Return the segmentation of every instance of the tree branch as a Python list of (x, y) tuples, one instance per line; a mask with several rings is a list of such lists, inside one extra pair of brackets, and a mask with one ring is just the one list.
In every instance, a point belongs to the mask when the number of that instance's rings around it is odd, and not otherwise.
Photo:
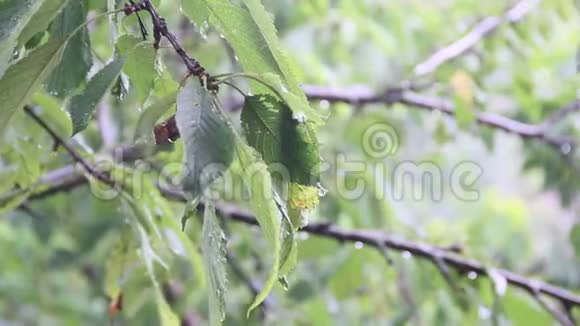
[[(382, 94), (378, 93), (367, 87), (361, 86), (341, 88), (332, 88), (317, 86), (304, 86), (303, 88), (309, 100), (324, 100), (334, 103), (340, 102), (354, 105), (373, 104), (381, 104), (391, 105), (397, 103), (403, 104), (420, 109), (431, 111), (437, 111), (450, 116), (455, 116), (455, 107), (451, 101), (437, 97), (423, 95), (413, 92), (406, 91), (400, 88), (390, 88)], [(580, 110), (580, 99), (576, 99), (542, 123), (538, 124), (528, 124), (499, 115), (485, 112), (481, 112), (476, 115), (476, 120), (479, 124), (517, 135), (523, 138), (539, 140), (560, 150), (565, 146), (574, 146), (574, 139), (566, 137), (560, 137), (549, 135), (549, 127), (574, 112)]]
[[(476, 273), (482, 276), (490, 277), (488, 267), (477, 261), (463, 257), (456, 252), (432, 245), (409, 241), (383, 232), (371, 230), (347, 230), (328, 223), (320, 223), (307, 225), (301, 231), (309, 234), (333, 239), (340, 242), (358, 242), (383, 251), (385, 247), (393, 251), (410, 253), (416, 257), (428, 260), (435, 264), (443, 264), (458, 271), (461, 275), (466, 276), (470, 273)], [(525, 277), (507, 270), (499, 269), (493, 269), (496, 274), (506, 279), (507, 283), (514, 287), (522, 289), (531, 294), (544, 295), (562, 303), (565, 307), (580, 307), (580, 296), (562, 288)], [(35, 195), (31, 199), (44, 198), (48, 194), (53, 194), (57, 191), (68, 191), (72, 185), (78, 185), (83, 183), (84, 177), (78, 174), (73, 177), (62, 178), (62, 169), (46, 175), (43, 179), (43, 191)], [(258, 222), (249, 211), (233, 204), (221, 203), (216, 205), (217, 212), (224, 217), (236, 222), (257, 226)], [(164, 196), (171, 200), (185, 202), (187, 197), (178, 189), (169, 188), (160, 186), (159, 189)]]
[(63, 147), (73, 159), (74, 161), (78, 163), (90, 174), (98, 180), (112, 187), (115, 187), (115, 182), (105, 173), (96, 169), (85, 159), (71, 146), (62, 138), (46, 123), (34, 112), (34, 109), (28, 106), (24, 107), (25, 112), (51, 136), (55, 142), (57, 144)]
[(415, 75), (421, 76), (433, 73), (442, 65), (449, 61), (453, 60), (469, 51), (478, 44), (481, 40), (495, 32), (504, 22), (511, 23), (515, 23), (519, 21), (535, 7), (541, 0), (522, 0), (510, 9), (505, 12), (502, 16), (487, 17), (474, 26), (466, 35), (434, 53), (426, 60), (418, 64), (415, 68)]

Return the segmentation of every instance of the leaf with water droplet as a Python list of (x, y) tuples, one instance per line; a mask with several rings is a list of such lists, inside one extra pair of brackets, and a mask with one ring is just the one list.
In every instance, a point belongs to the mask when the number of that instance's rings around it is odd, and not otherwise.
[[(0, 134), (4, 132), (15, 111), (23, 108), (30, 98), (60, 60), (66, 41), (66, 40), (59, 42), (50, 42), (43, 45), (33, 51), (26, 57), (11, 66), (6, 72), (0, 81), (0, 103), (2, 103), (2, 110), (0, 110)], [(4, 138), (0, 136), (0, 140)]]
[(268, 165), (276, 167), (276, 171), (271, 171), (276, 181), (286, 183), (289, 187), (288, 207), (291, 220), (295, 228), (303, 226), (300, 218), (303, 214), (302, 210), (310, 210), (316, 207), (318, 203), (318, 190), (320, 163), (319, 145), (313, 127), (310, 123), (300, 123), (293, 118), (291, 110), (284, 103), (269, 95), (259, 95), (246, 97), (241, 117), (243, 129), (248, 143), (258, 151)]
[(0, 2), (0, 78), (3, 76), (7, 69), (19, 36), (34, 14), (42, 4), (43, 0), (5, 0)]
[(46, 81), (45, 87), (51, 95), (61, 98), (67, 97), (70, 93), (84, 83), (88, 72), (92, 65), (92, 56), (89, 36), (87, 27), (85, 26), (77, 30), (77, 28), (85, 23), (87, 14), (82, 1), (70, 1), (51, 25), (49, 30), (51, 39), (56, 40), (62, 39), (67, 37), (72, 33), (76, 31), (75, 35), (69, 38), (63, 53), (62, 62), (64, 63), (57, 66)]
[(204, 221), (202, 231), (203, 236), (202, 245), (204, 264), (206, 268), (207, 282), (209, 286), (209, 299), (210, 321), (210, 325), (219, 325), (225, 318), (225, 296), (227, 283), (226, 262), (226, 237), (222, 230), (215, 214), (215, 208), (212, 202), (206, 204), (204, 215)]
[(116, 59), (100, 70), (87, 84), (84, 90), (79, 94), (70, 99), (68, 106), (68, 111), (70, 112), (73, 123), (73, 135), (85, 129), (92, 117), (97, 105), (101, 99), (112, 86), (112, 85), (117, 79), (120, 73), (126, 58), (122, 57)]

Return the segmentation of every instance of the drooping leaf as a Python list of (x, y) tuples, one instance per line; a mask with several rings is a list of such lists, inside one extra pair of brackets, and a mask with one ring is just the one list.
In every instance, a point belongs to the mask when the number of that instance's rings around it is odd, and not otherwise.
[(155, 275), (154, 264), (158, 263), (167, 269), (164, 262), (156, 255), (151, 246), (149, 238), (145, 230), (139, 225), (137, 225), (137, 231), (139, 235), (141, 247), (140, 251), (140, 255), (144, 261), (149, 276), (155, 288), (155, 294), (160, 323), (163, 326), (179, 326), (179, 319), (172, 310), (166, 300), (160, 285)]
[(298, 247), (297, 245), (295, 228), (288, 214), (284, 213), (284, 208), (282, 208), (281, 213), (282, 213), (281, 228), (281, 247), (280, 260), (279, 277), (282, 278), (284, 277), (294, 269), (297, 263), (298, 257)]
[(293, 118), (290, 109), (280, 101), (269, 95), (259, 95), (246, 98), (241, 117), (243, 127), (248, 143), (257, 150), (269, 165), (275, 164), (275, 171), (271, 171), (276, 176), (284, 178), (289, 177), (289, 180), (282, 180), (288, 187), (288, 206), (291, 220), (295, 228), (301, 227), (304, 223), (301, 219), (301, 210), (310, 210), (318, 205), (318, 190), (317, 186), (319, 179), (320, 162), (319, 145), (310, 122), (300, 123)]
[(225, 295), (227, 282), (226, 265), (226, 237), (222, 230), (215, 214), (215, 208), (212, 203), (207, 203), (204, 212), (204, 219), (202, 233), (203, 234), (202, 247), (204, 262), (209, 288), (209, 299), (210, 325), (219, 325), (225, 318)]
[(69, 0), (44, 0), (41, 7), (36, 11), (28, 23), (24, 28), (21, 33), (19, 37), (19, 44), (24, 44), (32, 38), (35, 34), (47, 29), (49, 25), (57, 16), (61, 11), (65, 7)]
[(104, 290), (110, 300), (109, 311), (109, 315), (115, 315), (122, 306), (123, 286), (126, 279), (127, 272), (131, 266), (137, 259), (136, 251), (133, 247), (133, 238), (128, 228), (123, 228), (120, 233), (118, 239), (112, 248), (105, 263)]
[[(159, 226), (152, 220), (151, 211), (141, 206), (127, 193), (122, 193), (123, 203), (127, 205), (133, 217), (131, 225), (132, 225), (139, 240), (139, 256), (145, 265), (147, 273), (154, 287), (156, 303), (160, 321), (160, 325), (167, 326), (179, 326), (179, 319), (168, 304), (162, 290), (156, 275), (155, 269), (155, 265), (159, 265), (166, 270), (169, 268), (166, 262), (162, 259), (154, 248), (154, 243), (160, 240)], [(147, 224), (155, 228), (147, 227)], [(128, 185), (125, 182), (124, 186)], [(154, 230), (154, 233), (149, 232)]]
[(71, 116), (73, 124), (73, 135), (85, 129), (92, 117), (98, 103), (110, 88), (119, 75), (126, 59), (123, 57), (116, 59), (100, 70), (87, 84), (83, 92), (71, 98), (68, 106), (68, 110)]
[[(49, 94), (62, 98), (67, 96), (72, 91), (84, 83), (87, 74), (92, 64), (92, 56), (90, 48), (90, 42), (87, 27), (83, 27), (74, 36), (70, 37), (64, 51), (62, 60), (65, 64), (58, 65), (54, 70), (46, 82), (46, 88)], [(53, 22), (50, 27), (50, 31), (51, 39), (56, 40), (66, 38), (86, 21), (86, 12), (82, 1), (70, 1)]]
[(9, 65), (9, 61), (13, 55), (14, 47), (16, 46), (19, 35), (28, 23), (34, 14), (42, 4), (43, 0), (6, 0), (0, 3), (0, 79), (4, 74)]
[(153, 46), (149, 43), (145, 43), (139, 38), (129, 35), (122, 35), (117, 42), (117, 48), (121, 56), (127, 56), (127, 61), (123, 69), (123, 71), (129, 78), (132, 85), (135, 89), (138, 103), (140, 104), (144, 103), (153, 88), (155, 80), (159, 74), (155, 64), (157, 53)]
[(178, 93), (177, 104), (176, 123), (184, 143), (184, 151), (185, 171), (182, 183), (184, 188), (192, 198), (196, 198), (228, 168), (233, 160), (234, 148), (234, 136), (229, 124), (213, 103), (211, 94), (196, 80), (189, 80), (182, 90)]
[(177, 91), (160, 99), (149, 106), (145, 110), (140, 116), (137, 125), (135, 132), (134, 139), (135, 140), (145, 136), (149, 136), (153, 137), (153, 129), (156, 123), (176, 102)]
[(159, 216), (158, 222), (163, 228), (168, 242), (170, 242), (170, 234), (176, 236), (179, 246), (183, 248), (182, 252), (172, 251), (181, 256), (189, 262), (194, 276), (197, 282), (197, 286), (201, 288), (206, 286), (203, 260), (194, 242), (182, 230), (179, 223), (175, 217), (166, 199), (162, 197), (158, 189), (150, 180), (146, 180), (143, 185), (147, 194), (145, 200), (149, 210), (158, 212)]
[(250, 205), (256, 217), (264, 235), (268, 242), (274, 256), (270, 271), (268, 278), (264, 283), (262, 290), (256, 297), (248, 310), (248, 314), (266, 299), (279, 277), (279, 271), (281, 259), (281, 218), (280, 213), (274, 199), (273, 187), (271, 178), (267, 166), (256, 151), (238, 139), (236, 142), (236, 150), (239, 161), (243, 171), (244, 180), (248, 188)]
[(0, 132), (5, 131), (9, 121), (16, 110), (21, 109), (43, 81), (59, 62), (65, 45), (67, 41), (61, 41), (57, 42), (50, 42), (34, 50), (26, 57), (11, 66), (0, 81), (0, 102), (3, 106), (0, 110)]

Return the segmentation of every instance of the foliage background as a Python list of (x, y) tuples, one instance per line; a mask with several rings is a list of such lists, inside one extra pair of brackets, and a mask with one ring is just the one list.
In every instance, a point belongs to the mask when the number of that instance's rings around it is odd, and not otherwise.
[[(466, 256), (573, 290), (580, 289), (580, 263), (571, 243), (578, 240), (569, 232), (580, 217), (580, 179), (569, 163), (578, 163), (578, 152), (565, 156), (538, 140), (530, 140), (474, 124), (469, 116), (476, 112), (492, 112), (530, 123), (538, 123), (576, 98), (579, 84), (576, 55), (580, 44), (579, 3), (571, 0), (550, 0), (542, 2), (517, 24), (503, 24), (494, 34), (481, 40), (470, 53), (440, 67), (431, 78), (436, 82), (420, 93), (450, 98), (467, 83), (474, 94), (473, 109), (463, 108), (464, 121), (398, 104), (390, 106), (375, 104), (362, 106), (313, 102), (314, 107), (329, 117), (319, 132), (322, 158), (331, 163), (339, 152), (353, 161), (375, 162), (361, 148), (363, 133), (375, 123), (395, 126), (400, 143), (397, 153), (384, 159), (390, 166), (402, 161), (433, 162), (446, 174), (463, 161), (475, 161), (484, 171), (476, 186), (481, 198), (473, 202), (460, 201), (446, 187), (442, 201), (376, 199), (370, 191), (357, 200), (346, 200), (337, 195), (332, 174), (323, 174), (322, 184), (329, 190), (310, 222), (329, 221), (349, 229), (375, 229), (433, 245), (462, 245)], [(360, 246), (301, 234), (299, 238), (299, 263), (290, 275), (288, 292), (278, 285), (263, 307), (247, 321), (245, 313), (254, 296), (247, 283), (229, 268), (225, 324), (263, 323), (311, 325), (338, 324), (484, 324), (547, 325), (554, 319), (525, 293), (509, 288), (502, 296), (495, 296), (490, 280), (454, 278), (454, 283), (465, 290), (454, 292), (432, 263), (391, 252), (394, 263), (390, 267), (380, 252)], [(265, 0), (264, 5), (274, 16), (280, 39), (300, 81), (305, 84), (342, 87), (364, 86), (379, 91), (412, 77), (416, 65), (438, 49), (460, 37), (482, 18), (501, 14), (506, 8), (506, 1), (396, 1), (348, 0), (284, 1)], [(26, 203), (21, 209), (3, 209), (0, 218), (0, 324), (103, 324), (109, 322), (106, 274), (107, 259), (115, 255), (118, 239), (125, 233), (128, 210), (119, 200), (100, 201), (85, 187)], [(128, 56), (123, 72), (131, 77), (132, 86), (122, 102), (115, 95), (117, 85), (98, 107), (98, 114), (85, 131), (74, 137), (74, 143), (85, 152), (103, 155), (114, 146), (131, 142), (143, 107), (170, 92), (186, 73), (179, 59), (163, 44), (156, 64), (150, 43)], [(52, 152), (52, 141), (22, 112), (17, 112), (7, 130), (0, 154), (0, 191), (32, 185), (42, 174), (71, 161), (63, 151)], [(178, 12), (179, 0), (160, 0), (159, 10), (187, 50), (212, 73), (239, 71), (225, 41), (211, 27), (194, 25)], [(170, 272), (158, 274), (176, 314), (203, 324), (208, 320), (207, 292), (197, 286), (184, 261), (173, 259)], [(267, 278), (268, 245), (257, 228), (223, 221), (230, 254), (256, 287)], [(158, 325), (155, 291), (142, 265), (136, 264), (125, 278), (123, 311), (113, 317), (119, 324)], [(78, 47), (59, 68), (84, 66), (90, 76), (113, 55), (111, 22), (104, 18), (93, 22), (74, 45)], [(577, 112), (554, 126), (551, 132), (579, 138), (580, 118)], [(118, 15), (120, 35), (139, 37), (137, 18)], [(181, 142), (176, 143), (173, 151), (163, 152), (150, 159), (157, 164), (181, 161)], [(106, 10), (105, 1), (88, 0), (79, 5), (91, 17)], [(236, 101), (236, 93), (224, 87), (219, 94), (226, 108)], [(199, 239), (201, 224), (192, 218), (188, 236)], [(167, 203), (177, 221), (184, 212), (184, 204)], [(53, 23), (43, 37), (55, 37), (59, 24)], [(121, 36), (120, 42), (137, 42), (128, 36)], [(83, 81), (71, 83), (72, 93)], [(50, 95), (60, 96), (48, 86)]]

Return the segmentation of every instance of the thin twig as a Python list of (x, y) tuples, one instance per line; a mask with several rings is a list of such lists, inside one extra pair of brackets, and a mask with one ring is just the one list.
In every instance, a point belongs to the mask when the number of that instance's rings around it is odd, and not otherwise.
[(442, 65), (461, 56), (469, 51), (478, 44), (481, 40), (495, 32), (503, 23), (515, 23), (519, 21), (535, 7), (536, 7), (541, 0), (522, 0), (510, 9), (502, 16), (498, 16), (488, 17), (482, 20), (471, 29), (466, 35), (434, 53), (427, 59), (417, 65), (414, 70), (416, 76), (422, 76), (433, 73)]
[(28, 106), (24, 107), (25, 112), (51, 136), (56, 143), (64, 148), (73, 159), (73, 160), (81, 165), (87, 172), (98, 180), (112, 187), (116, 186), (115, 182), (105, 173), (96, 169), (84, 158), (62, 138), (46, 123), (34, 112), (34, 109)]
[(550, 313), (562, 326), (576, 326), (576, 323), (571, 319), (568, 316), (565, 312), (560, 311), (550, 303), (545, 300), (538, 292), (532, 292), (531, 294), (534, 298), (540, 305), (544, 309)]
[(153, 24), (154, 38), (154, 48), (159, 48), (161, 37), (165, 37), (173, 47), (175, 51), (182, 60), (187, 68), (190, 75), (198, 77), (201, 83), (210, 91), (217, 92), (218, 88), (214, 80), (206, 71), (197, 60), (188, 55), (178, 41), (176, 36), (168, 30), (166, 20), (160, 16), (154, 5), (148, 0), (144, 0), (138, 3), (134, 3), (126, 4), (124, 9), (125, 15), (135, 14), (142, 10), (149, 12)]

